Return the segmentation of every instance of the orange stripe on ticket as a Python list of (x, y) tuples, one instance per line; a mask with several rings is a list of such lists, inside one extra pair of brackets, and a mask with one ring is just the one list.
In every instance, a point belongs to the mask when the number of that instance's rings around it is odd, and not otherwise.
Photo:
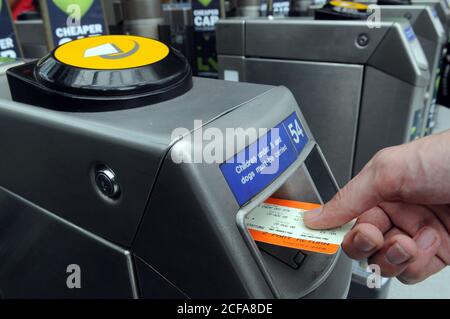
[(341, 246), (339, 245), (312, 241), (281, 236), (278, 235), (251, 229), (248, 230), (255, 241), (281, 246), (302, 250), (320, 253), (331, 254), (335, 254)]
[[(253, 229), (248, 230), (255, 241), (302, 250), (320, 253), (330, 254), (334, 254), (340, 249), (340, 245), (322, 242), (301, 239), (278, 235)], [(320, 204), (300, 202), (296, 201), (273, 198), (269, 198), (264, 202), (268, 204), (290, 207), (308, 211), (321, 207)]]
[(269, 198), (264, 202), (266, 203), (275, 205), (291, 207), (309, 211), (318, 208), (322, 206), (320, 204), (312, 203), (301, 202), (297, 201), (289, 200), (274, 198)]

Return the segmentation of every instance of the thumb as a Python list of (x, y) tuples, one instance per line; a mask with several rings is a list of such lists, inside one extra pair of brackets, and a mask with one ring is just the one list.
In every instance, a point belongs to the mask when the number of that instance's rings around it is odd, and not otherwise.
[(318, 229), (326, 229), (338, 227), (352, 220), (371, 208), (376, 206), (382, 201), (382, 197), (378, 190), (379, 188), (374, 177), (375, 173), (373, 169), (367, 167), (335, 195), (330, 201), (320, 208), (305, 213), (304, 218), (305, 225), (311, 228)]

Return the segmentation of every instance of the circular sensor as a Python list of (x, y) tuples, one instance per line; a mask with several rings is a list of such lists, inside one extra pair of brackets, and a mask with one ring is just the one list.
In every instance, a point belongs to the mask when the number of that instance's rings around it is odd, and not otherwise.
[(97, 169), (95, 173), (95, 182), (97, 187), (102, 194), (109, 198), (117, 198), (120, 194), (120, 189), (119, 184), (115, 175), (113, 171), (105, 166), (102, 166)]
[(67, 43), (57, 48), (54, 52), (54, 56), (60, 62), (75, 67), (84, 69), (107, 70), (116, 70), (134, 68), (145, 66), (161, 61), (169, 54), (169, 47), (159, 41), (152, 39), (137, 36), (117, 35), (110, 35), (108, 36), (102, 36), (85, 38)]

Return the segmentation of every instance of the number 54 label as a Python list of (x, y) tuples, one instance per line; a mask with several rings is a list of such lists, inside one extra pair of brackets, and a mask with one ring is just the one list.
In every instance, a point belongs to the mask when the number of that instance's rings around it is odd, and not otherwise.
[(283, 125), (287, 131), (299, 155), (303, 149), (308, 142), (308, 137), (298, 117), (295, 112), (283, 121)]

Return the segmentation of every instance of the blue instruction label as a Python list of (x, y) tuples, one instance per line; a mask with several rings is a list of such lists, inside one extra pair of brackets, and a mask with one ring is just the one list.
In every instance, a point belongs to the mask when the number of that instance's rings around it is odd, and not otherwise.
[(409, 26), (404, 29), (405, 34), (407, 38), (410, 42), (415, 40), (416, 38), (416, 36), (413, 29)]
[(219, 166), (222, 172), (239, 205), (242, 205), (256, 195), (266, 187), (285, 171), (297, 158), (307, 144), (309, 139), (296, 113), (294, 112), (282, 122), (270, 130), (264, 135), (228, 160)]

